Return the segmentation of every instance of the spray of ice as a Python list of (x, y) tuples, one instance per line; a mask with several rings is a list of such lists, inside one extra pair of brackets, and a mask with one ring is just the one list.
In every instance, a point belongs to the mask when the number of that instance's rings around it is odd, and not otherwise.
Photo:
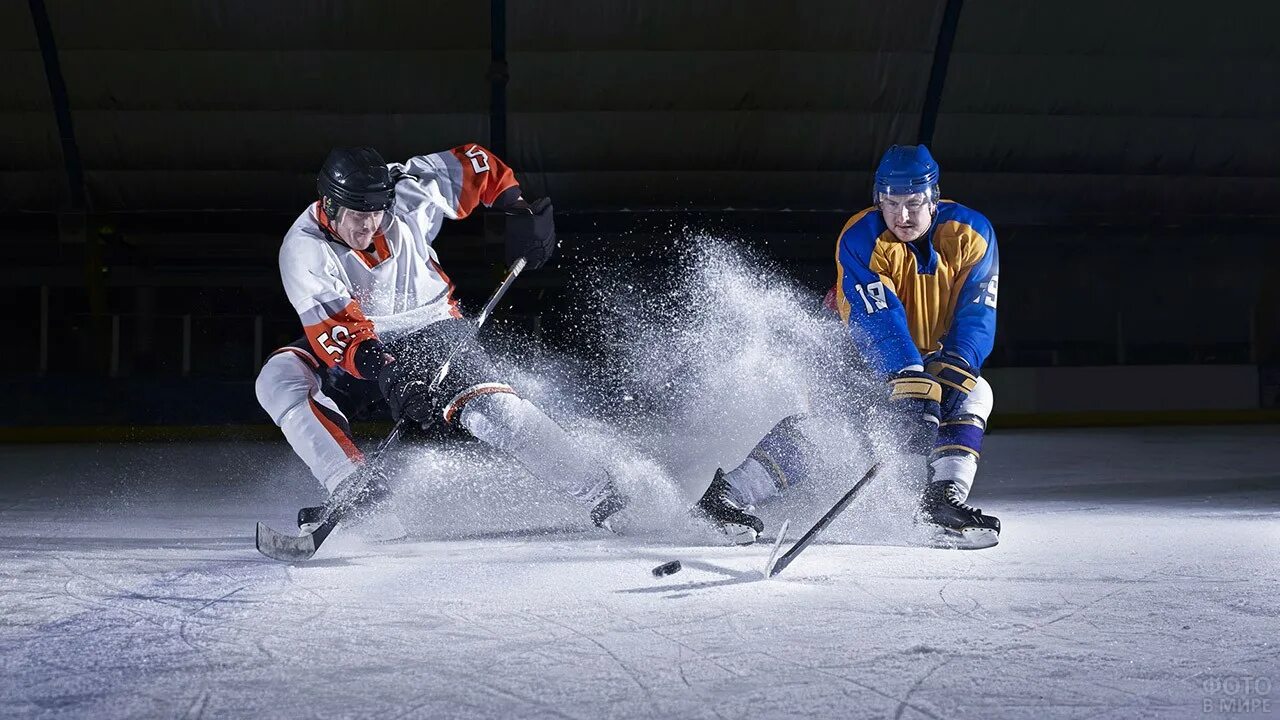
[[(812, 480), (761, 510), (771, 528), (789, 516), (797, 528), (811, 522), (858, 478), (889, 444), (875, 421), (881, 386), (850, 364), (846, 330), (812, 291), (798, 286), (776, 267), (730, 240), (690, 232), (658, 265), (639, 255), (579, 269), (569, 286), (581, 309), (571, 327), (574, 353), (552, 353), (526, 338), (499, 337), (492, 343), (505, 373), (521, 394), (538, 404), (589, 449), (633, 498), (631, 533), (670, 540), (695, 540), (703, 531), (688, 520), (687, 508), (702, 493), (717, 467), (734, 468), (773, 425), (790, 414), (807, 413), (803, 429), (818, 448)], [(587, 528), (584, 511), (526, 473), (518, 464), (475, 446), (420, 449), (409, 464), (401, 497), (432, 533), (449, 536)], [(892, 539), (910, 511), (913, 489), (891, 480), (874, 484), (859, 507), (876, 507), (875, 513), (858, 513), (865, 521), (833, 528), (833, 538)]]

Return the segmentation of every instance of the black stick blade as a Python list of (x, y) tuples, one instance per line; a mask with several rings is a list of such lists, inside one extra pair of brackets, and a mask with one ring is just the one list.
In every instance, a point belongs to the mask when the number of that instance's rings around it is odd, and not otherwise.
[(312, 534), (305, 534), (300, 536), (286, 535), (277, 532), (269, 527), (264, 523), (258, 522), (256, 532), (256, 547), (265, 556), (272, 559), (285, 562), (298, 562), (310, 559), (316, 552), (316, 546), (315, 539)]

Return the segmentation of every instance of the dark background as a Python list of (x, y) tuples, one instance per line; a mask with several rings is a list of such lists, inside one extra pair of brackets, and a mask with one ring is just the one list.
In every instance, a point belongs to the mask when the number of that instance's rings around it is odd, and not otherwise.
[[(0, 127), (0, 242), (5, 244), (0, 286), (7, 319), (4, 392), (16, 401), (4, 426), (264, 422), (250, 384), (266, 351), (299, 335), (298, 323), (280, 288), (275, 257), (283, 232), (314, 197), (314, 173), (331, 145), (371, 144), (393, 161), (478, 140), (511, 163), (528, 194), (554, 197), (564, 252), (560, 266), (524, 277), (513, 292), (512, 318), (561, 348), (573, 340), (558, 312), (570, 264), (679, 243), (693, 228), (733, 235), (819, 293), (832, 283), (832, 244), (846, 217), (868, 205), (871, 170), (888, 144), (927, 142), (942, 166), (942, 193), (991, 217), (1003, 255), (999, 336), (989, 367), (1223, 364), (1257, 366), (1261, 407), (1267, 407), (1280, 354), (1280, 249), (1280, 42), (1280, 5), (1269, 2), (1198, 4), (995, 0), (759, 2), (662, 1), (272, 2), (33, 0), (0, 4)], [(447, 225), (437, 244), (464, 300), (481, 301), (501, 274), (501, 243), (491, 218)]]

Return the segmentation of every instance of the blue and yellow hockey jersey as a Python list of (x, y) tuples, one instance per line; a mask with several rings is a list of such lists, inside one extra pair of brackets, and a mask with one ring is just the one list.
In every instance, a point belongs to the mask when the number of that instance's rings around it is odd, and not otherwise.
[(998, 253), (994, 230), (985, 216), (953, 201), (940, 201), (934, 223), (926, 234), (910, 244), (896, 240), (877, 208), (869, 208), (852, 217), (840, 234), (836, 250), (837, 280), (835, 291), (835, 307), (848, 326), (856, 347), (872, 367), (887, 375), (922, 362), (922, 356), (941, 348), (964, 359), (974, 368), (979, 369), (992, 349), (995, 331), (998, 278)]

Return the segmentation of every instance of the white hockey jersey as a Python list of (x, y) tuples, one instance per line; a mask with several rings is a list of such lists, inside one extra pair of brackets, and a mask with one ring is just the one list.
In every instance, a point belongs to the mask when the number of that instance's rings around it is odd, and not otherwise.
[(286, 295), (299, 316), (314, 355), (360, 378), (354, 362), (357, 345), (383, 334), (392, 335), (415, 330), (442, 319), (462, 316), (452, 295), (453, 285), (441, 268), (432, 245), (445, 219), (463, 219), (480, 205), (491, 206), (504, 192), (518, 187), (512, 170), (495, 155), (476, 143), (387, 165), (396, 181), (395, 203), (367, 251), (356, 251), (338, 239), (318, 202), (305, 209), (286, 234), (278, 258)]

